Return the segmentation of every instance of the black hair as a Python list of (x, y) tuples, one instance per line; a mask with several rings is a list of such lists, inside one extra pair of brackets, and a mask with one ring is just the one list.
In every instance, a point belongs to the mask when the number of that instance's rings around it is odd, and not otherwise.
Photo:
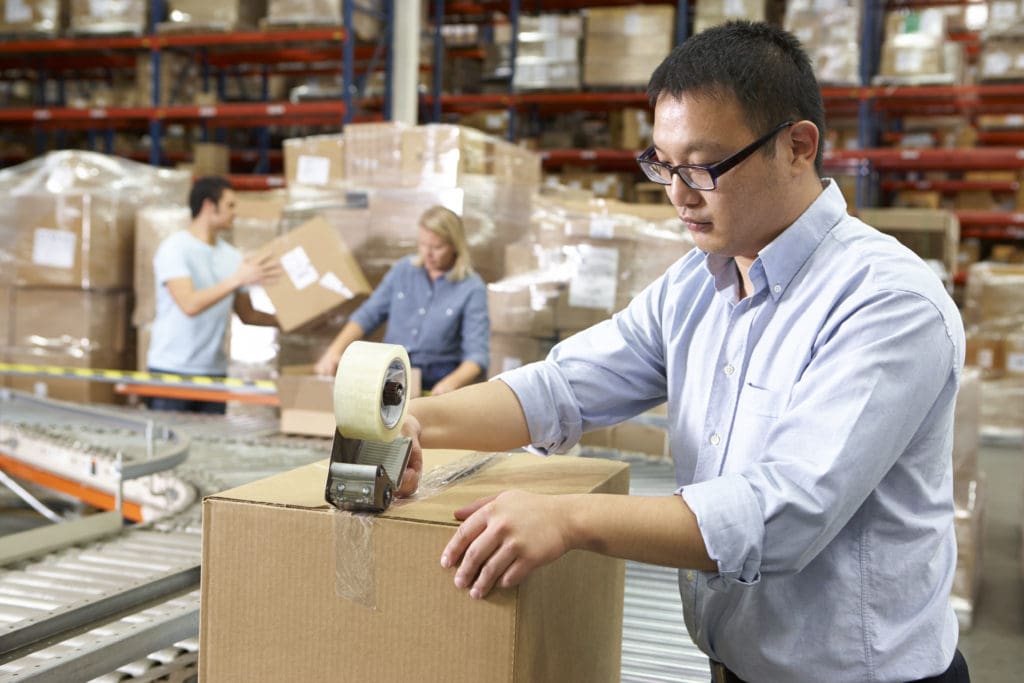
[(233, 189), (231, 182), (224, 177), (216, 176), (206, 176), (196, 180), (190, 192), (189, 203), (193, 219), (197, 217), (201, 210), (205, 200), (210, 200), (216, 205), (222, 197), (225, 190)]
[(719, 97), (733, 95), (755, 134), (760, 135), (788, 120), (809, 120), (818, 127), (819, 139), (815, 167), (818, 174), (822, 174), (825, 132), (824, 107), (819, 86), (809, 58), (797, 39), (786, 30), (761, 22), (731, 21), (696, 34), (676, 47), (655, 70), (648, 84), (647, 93), (653, 108), (661, 96), (679, 97), (688, 92)]

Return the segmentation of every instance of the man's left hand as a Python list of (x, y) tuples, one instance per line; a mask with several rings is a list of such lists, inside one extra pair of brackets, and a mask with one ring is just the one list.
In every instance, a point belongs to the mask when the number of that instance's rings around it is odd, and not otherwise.
[(456, 511), (454, 516), (463, 522), (444, 550), (441, 560), (442, 567), (449, 568), (457, 566), (454, 582), (460, 588), (469, 588), (471, 597), (484, 598), (494, 586), (508, 588), (516, 586), (535, 569), (556, 560), (571, 549), (566, 497), (534, 494), (518, 491), (508, 491), (491, 498), (482, 499)]

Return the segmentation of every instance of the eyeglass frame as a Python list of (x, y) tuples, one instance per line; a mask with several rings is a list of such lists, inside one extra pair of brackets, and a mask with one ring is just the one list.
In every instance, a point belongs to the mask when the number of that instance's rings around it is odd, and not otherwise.
[[(656, 151), (653, 145), (636, 157), (636, 161), (647, 178), (653, 182), (667, 186), (671, 185), (671, 176), (676, 175), (689, 188), (700, 191), (712, 191), (717, 189), (717, 182), (719, 177), (739, 164), (757, 151), (781, 131), (796, 124), (796, 121), (787, 121), (775, 127), (767, 133), (733, 154), (722, 160), (713, 164), (681, 164), (673, 166), (667, 163), (652, 158)], [(698, 187), (681, 173), (679, 169), (698, 169), (707, 173), (711, 179), (712, 187)], [(666, 183), (659, 175), (656, 179), (645, 169), (645, 164), (667, 169), (670, 177)]]

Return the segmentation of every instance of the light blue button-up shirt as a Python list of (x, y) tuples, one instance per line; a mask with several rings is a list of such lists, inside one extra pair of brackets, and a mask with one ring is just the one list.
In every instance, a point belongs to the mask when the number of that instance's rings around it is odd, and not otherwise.
[(479, 275), (474, 273), (459, 281), (450, 281), (445, 274), (433, 282), (423, 267), (413, 265), (411, 256), (399, 261), (391, 268), (366, 302), (352, 315), (351, 320), (358, 323), (368, 334), (386, 321), (388, 326), (383, 342), (405, 346), (411, 362), (416, 368), (435, 363), (473, 361), (485, 370), (489, 364), (489, 347), (490, 331), (486, 287)]
[(678, 490), (695, 514), (716, 572), (679, 571), (685, 623), (699, 648), (746, 680), (821, 683), (913, 680), (943, 672), (952, 660), (958, 637), (957, 620), (948, 602), (957, 556), (954, 534), (951, 455), (954, 405), (965, 348), (959, 313), (934, 272), (904, 246), (849, 216), (836, 183), (826, 181), (825, 189), (803, 215), (759, 254), (750, 271), (754, 293), (739, 300), (739, 279), (733, 260), (693, 249), (616, 316), (559, 344), (545, 361), (500, 375), (521, 399), (535, 447), (558, 452), (574, 445), (583, 431), (614, 424), (665, 401)]

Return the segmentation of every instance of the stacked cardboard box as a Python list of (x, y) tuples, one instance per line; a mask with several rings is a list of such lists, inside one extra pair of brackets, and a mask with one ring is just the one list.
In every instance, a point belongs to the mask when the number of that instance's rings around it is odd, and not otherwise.
[(587, 9), (583, 65), (583, 84), (592, 87), (645, 87), (653, 70), (670, 52), (673, 45), (675, 21), (675, 7), (666, 5), (656, 6), (635, 5), (627, 7), (604, 7)]
[[(268, 0), (265, 21), (261, 23), (266, 26), (301, 26), (326, 24), (331, 25), (341, 25), (343, 21), (342, 0)], [(362, 0), (352, 13), (352, 24), (349, 28), (359, 40), (368, 41), (376, 40), (379, 36), (383, 25), (384, 0)]]
[(978, 80), (984, 82), (1015, 81), (1024, 79), (1024, 41), (1019, 40), (995, 39), (983, 40), (979, 61), (978, 74)]
[(63, 30), (62, 4), (60, 0), (0, 0), (0, 34), (15, 35), (27, 35), (56, 36)]
[(964, 61), (962, 47), (959, 43), (947, 40), (946, 14), (940, 7), (910, 11), (900, 10), (887, 13), (880, 71), (874, 82), (882, 84), (911, 85), (938, 84), (950, 85), (962, 83), (964, 79)]
[(818, 80), (824, 85), (841, 86), (861, 86), (860, 62), (861, 19), (863, 12), (862, 0), (791, 0), (786, 7), (784, 26), (800, 40), (811, 57)]
[(70, 7), (69, 32), (76, 34), (128, 34), (140, 35), (145, 32), (147, 24), (147, 11), (150, 4), (147, 0), (71, 0)]
[(514, 87), (518, 90), (568, 89), (575, 90), (580, 87), (579, 51), (583, 28), (582, 15), (543, 14), (538, 16), (525, 15), (520, 17), (514, 75)]
[(694, 33), (698, 33), (708, 28), (719, 25), (731, 20), (765, 21), (766, 17), (766, 0), (703, 0), (697, 5), (694, 21)]
[(609, 318), (693, 246), (691, 241), (677, 230), (671, 207), (623, 204), (619, 202), (594, 200), (588, 202), (543, 198), (535, 208), (529, 239), (506, 246), (505, 260), (507, 277), (487, 287), (492, 327), (492, 349), (491, 374), (543, 358), (553, 342)]
[(982, 414), (981, 421), (983, 433), (997, 438), (1006, 435), (1019, 439), (1024, 429), (1024, 295), (1024, 265), (980, 262), (972, 265), (969, 270), (964, 306), (964, 322), (967, 333), (967, 364), (979, 367), (985, 380), (982, 393)]
[(259, 23), (266, 15), (267, 0), (167, 0), (167, 21), (157, 26), (160, 32), (185, 32), (203, 30), (227, 31), (252, 29), (257, 28)]
[[(10, 198), (0, 218), (0, 243), (11, 247), (0, 255), (7, 264), (3, 271), (16, 287), (10, 295), (9, 334), (2, 351), (5, 358), (19, 363), (70, 367), (129, 368), (135, 352), (128, 327), (135, 215), (147, 203), (174, 200), (185, 202), (190, 180), (186, 173), (162, 170), (89, 152), (58, 152), (0, 172), (0, 191)], [(51, 397), (88, 401), (111, 400), (111, 385), (67, 380), (47, 380), (42, 383), (30, 378), (9, 378), (8, 385), (33, 391), (37, 384), (45, 384)]]

